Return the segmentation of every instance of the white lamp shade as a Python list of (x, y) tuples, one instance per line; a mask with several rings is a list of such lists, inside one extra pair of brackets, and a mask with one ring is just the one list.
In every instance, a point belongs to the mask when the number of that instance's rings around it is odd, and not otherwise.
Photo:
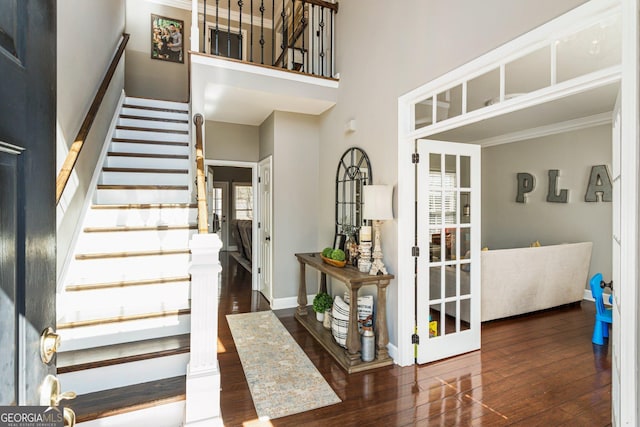
[(392, 206), (392, 200), (393, 186), (387, 185), (365, 185), (363, 196), (364, 200), (363, 217), (368, 220), (388, 220), (393, 219)]

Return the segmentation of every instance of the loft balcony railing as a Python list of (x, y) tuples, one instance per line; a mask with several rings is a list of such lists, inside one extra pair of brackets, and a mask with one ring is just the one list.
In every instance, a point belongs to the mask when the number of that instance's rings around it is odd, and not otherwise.
[(335, 21), (338, 10), (338, 4), (320, 0), (204, 0), (202, 9), (204, 20), (199, 27), (202, 53), (319, 76), (331, 78), (335, 77)]

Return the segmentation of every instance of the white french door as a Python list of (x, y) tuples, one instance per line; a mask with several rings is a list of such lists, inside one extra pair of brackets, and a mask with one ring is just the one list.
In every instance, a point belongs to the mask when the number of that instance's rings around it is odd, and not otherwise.
[(480, 236), (480, 147), (476, 145), (427, 140), (417, 140), (417, 151), (419, 158), (416, 169), (417, 177), (416, 185), (417, 205), (416, 230), (419, 250), (417, 280), (417, 322), (419, 339), (417, 363), (425, 363), (475, 350), (480, 348), (480, 251), (481, 247)]
[(259, 284), (260, 290), (266, 299), (271, 303), (272, 299), (272, 211), (272, 201), (272, 157), (270, 156), (259, 163), (259, 209), (259, 226), (258, 235), (260, 243), (259, 274)]

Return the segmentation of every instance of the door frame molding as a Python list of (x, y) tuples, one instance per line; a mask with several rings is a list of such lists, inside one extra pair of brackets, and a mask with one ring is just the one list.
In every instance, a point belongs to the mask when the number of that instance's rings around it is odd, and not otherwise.
[[(273, 293), (273, 215), (273, 193), (274, 189), (273, 184), (273, 155), (270, 155), (258, 162), (258, 174), (260, 174), (263, 164), (267, 163), (271, 171), (271, 187), (270, 191), (271, 205), (271, 223), (269, 228), (271, 231), (271, 264), (268, 270), (271, 277), (269, 279), (269, 287), (270, 287), (268, 300), (270, 305), (272, 305), (274, 300)], [(262, 205), (260, 202), (260, 193), (258, 193), (257, 214), (258, 219), (262, 219)], [(257, 259), (262, 260), (262, 244), (257, 245)], [(261, 283), (258, 281), (258, 290), (261, 291)], [(258, 276), (262, 277), (264, 273), (263, 272)], [(259, 235), (259, 231), (257, 231), (258, 237)], [(262, 272), (264, 269), (262, 265)]]
[[(252, 189), (254, 204), (254, 220), (252, 226), (252, 243), (257, 241), (258, 237), (256, 222), (256, 214), (259, 210), (259, 196), (257, 191), (258, 179), (257, 171), (259, 162), (237, 161), (206, 159), (204, 162), (206, 167), (211, 166), (222, 166), (233, 167), (250, 168), (252, 172)], [(255, 252), (255, 244), (253, 243), (254, 247), (254, 256), (252, 256), (252, 271), (257, 273), (258, 264), (257, 260), (260, 253)], [(252, 273), (252, 290), (259, 290), (258, 275)]]

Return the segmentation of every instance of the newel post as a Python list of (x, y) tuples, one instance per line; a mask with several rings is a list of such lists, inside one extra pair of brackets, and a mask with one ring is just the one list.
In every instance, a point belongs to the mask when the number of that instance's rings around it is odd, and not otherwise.
[(190, 247), (192, 259), (189, 271), (191, 275), (191, 314), (190, 361), (187, 368), (186, 393), (186, 413), (185, 426), (207, 426), (222, 425), (220, 410), (220, 375), (217, 357), (218, 323), (218, 294), (219, 274), (222, 270), (219, 260), (219, 252), (223, 244), (217, 234), (194, 234), (190, 242)]

